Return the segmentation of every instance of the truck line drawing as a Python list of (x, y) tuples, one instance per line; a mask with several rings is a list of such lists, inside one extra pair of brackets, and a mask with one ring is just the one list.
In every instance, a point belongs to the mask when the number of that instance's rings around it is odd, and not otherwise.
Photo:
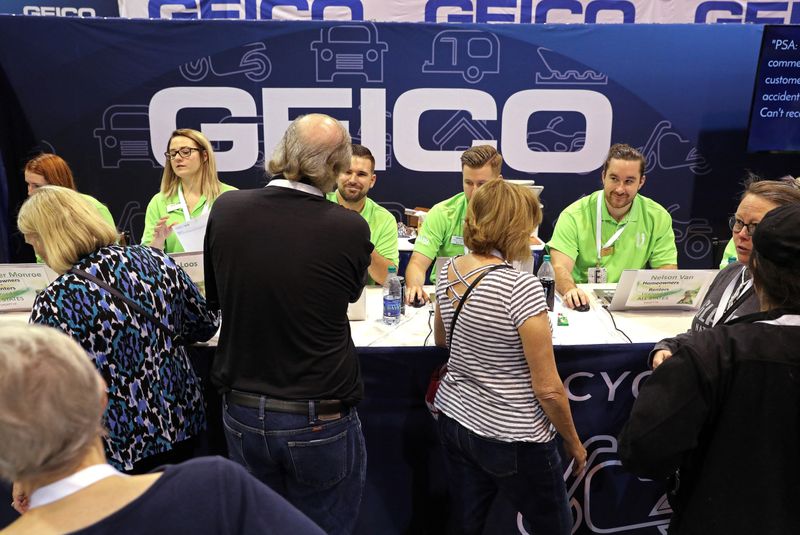
[(149, 105), (123, 104), (110, 105), (102, 114), (102, 126), (94, 129), (93, 134), (99, 141), (101, 168), (119, 168), (122, 161), (148, 161), (155, 168), (162, 167), (153, 157), (150, 150)]
[(388, 43), (379, 40), (377, 28), (374, 24), (344, 24), (320, 29), (320, 39), (311, 43), (310, 47), (316, 54), (316, 82), (332, 82), (335, 76), (346, 75), (355, 75), (364, 77), (367, 82), (383, 82), (383, 64), (384, 56), (388, 49)]

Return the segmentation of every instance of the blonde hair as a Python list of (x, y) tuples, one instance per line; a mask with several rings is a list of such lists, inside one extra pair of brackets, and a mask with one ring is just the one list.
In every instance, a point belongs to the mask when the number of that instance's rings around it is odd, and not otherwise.
[(472, 169), (479, 169), (489, 164), (494, 175), (499, 177), (503, 161), (502, 157), (494, 147), (490, 145), (478, 145), (466, 150), (460, 157), (462, 167), (468, 167)]
[(471, 251), (480, 254), (490, 254), (495, 248), (508, 260), (524, 260), (530, 256), (529, 237), (534, 228), (541, 223), (542, 215), (537, 197), (530, 189), (500, 180), (491, 180), (475, 191), (469, 203), (464, 224), (464, 243)]
[(76, 467), (95, 439), (103, 433), (102, 423), (105, 401), (104, 384), (92, 362), (80, 345), (68, 336), (50, 327), (12, 323), (0, 325), (0, 478), (10, 481), (25, 480), (45, 474), (58, 472)]
[[(221, 184), (218, 175), (214, 151), (209, 141), (201, 132), (191, 129), (175, 129), (168, 140), (166, 150), (169, 151), (169, 146), (172, 139), (178, 136), (189, 138), (197, 144), (200, 151), (200, 157), (204, 154), (208, 157), (201, 163), (200, 194), (206, 196), (207, 201), (214, 201), (221, 193)], [(162, 177), (160, 191), (166, 198), (176, 195), (181, 181), (180, 177), (174, 173), (170, 159), (166, 160)]]
[(78, 193), (70, 189), (57, 186), (44, 186), (25, 201), (20, 209), (17, 221), (18, 228), (23, 234), (37, 236), (41, 242), (46, 263), (56, 272), (65, 273), (81, 258), (101, 248), (115, 243), (118, 236), (115, 228), (103, 219), (95, 208)]

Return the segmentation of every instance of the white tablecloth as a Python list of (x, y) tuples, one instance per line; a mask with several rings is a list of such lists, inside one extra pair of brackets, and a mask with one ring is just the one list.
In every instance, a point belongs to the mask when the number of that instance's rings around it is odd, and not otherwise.
[[(554, 345), (574, 345), (627, 343), (626, 337), (614, 329), (611, 314), (620, 329), (635, 343), (652, 343), (685, 331), (689, 328), (694, 311), (629, 311), (609, 313), (596, 301), (592, 292), (588, 291), (591, 301), (591, 311), (579, 312), (563, 307), (557, 299), (555, 312), (551, 313)], [(433, 334), (429, 334), (433, 325), (432, 304), (416, 309), (406, 305), (406, 313), (399, 324), (391, 326), (384, 325), (382, 321), (382, 287), (367, 287), (367, 320), (350, 322), (352, 336), (356, 347), (384, 347), (433, 345)], [(3, 313), (0, 321), (27, 321), (29, 313), (23, 312)], [(559, 312), (569, 321), (569, 326), (558, 326), (556, 319)], [(613, 287), (613, 285), (581, 285), (586, 290), (596, 287)], [(216, 336), (208, 344), (216, 346)], [(426, 287), (426, 291), (433, 292), (433, 287)]]

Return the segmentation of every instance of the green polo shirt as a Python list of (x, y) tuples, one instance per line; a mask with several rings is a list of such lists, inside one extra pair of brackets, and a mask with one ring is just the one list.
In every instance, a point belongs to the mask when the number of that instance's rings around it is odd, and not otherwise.
[[(389, 260), (396, 266), (399, 264), (398, 235), (397, 222), (394, 216), (386, 209), (368, 198), (365, 198), (365, 204), (360, 213), (369, 225), (370, 231), (370, 240), (378, 254)], [(338, 199), (335, 191), (325, 195), (328, 200), (338, 203)], [(370, 277), (368, 283), (375, 284), (374, 280)]]
[[(170, 216), (167, 220), (168, 224), (185, 222), (185, 217), (177, 193), (167, 198), (160, 191), (152, 198), (147, 207), (145, 215), (145, 226), (141, 243), (148, 246), (152, 241), (155, 227), (160, 219), (165, 216)], [(174, 232), (173, 231), (166, 239), (164, 245), (164, 252), (169, 253), (185, 252)], [(200, 217), (207, 202), (206, 196), (202, 195), (197, 204), (190, 212), (192, 218)], [(221, 193), (238, 189), (221, 182)]]
[(116, 226), (112, 215), (106, 205), (89, 195), (84, 194), (80, 194), (82, 198), (83, 198), (87, 201), (97, 210), (101, 217), (113, 227), (116, 228)]
[(728, 259), (732, 257), (738, 259), (735, 243), (732, 238), (728, 243), (723, 253), (722, 259), (719, 268), (721, 269), (725, 268), (728, 264)]
[(425, 218), (414, 245), (414, 252), (418, 252), (432, 260), (442, 256), (449, 257), (464, 254), (463, 228), (468, 202), (464, 193), (462, 192), (433, 206)]
[[(624, 224), (625, 229), (613, 245), (613, 253), (600, 259), (599, 264), (607, 270), (608, 282), (617, 283), (624, 269), (641, 269), (648, 265), (652, 268), (677, 264), (677, 254), (671, 216), (659, 203), (637, 194), (629, 211), (621, 221), (617, 222), (608, 212), (605, 201), (601, 202), (601, 237), (603, 245)], [(562, 212), (557, 221), (548, 249), (555, 249), (575, 260), (572, 276), (576, 284), (587, 282), (587, 269), (598, 264), (596, 245), (597, 197), (604, 194), (601, 189), (573, 203)]]

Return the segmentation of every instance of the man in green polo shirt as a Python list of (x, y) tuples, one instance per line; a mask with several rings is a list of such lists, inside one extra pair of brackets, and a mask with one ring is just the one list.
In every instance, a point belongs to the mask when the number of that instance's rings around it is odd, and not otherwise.
[(368, 271), (369, 283), (383, 284), (388, 274), (389, 265), (397, 266), (399, 262), (397, 220), (390, 212), (367, 197), (368, 192), (376, 184), (376, 177), (374, 173), (375, 161), (370, 149), (358, 144), (352, 144), (351, 168), (339, 176), (337, 190), (326, 195), (328, 199), (360, 214), (370, 226), (370, 240), (374, 246)]
[(563, 297), (564, 303), (570, 308), (589, 304), (588, 296), (575, 284), (590, 282), (618, 282), (623, 270), (649, 267), (655, 269), (677, 269), (677, 254), (671, 216), (661, 205), (650, 199), (637, 194), (645, 182), (645, 157), (638, 151), (626, 144), (614, 144), (603, 166), (602, 177), (603, 189), (580, 199), (566, 208), (559, 217), (548, 246), (555, 272), (557, 290)]
[[(501, 178), (502, 157), (495, 148), (489, 145), (478, 145), (466, 150), (461, 157), (463, 182), (464, 191), (433, 206), (425, 218), (415, 243), (413, 252), (405, 272), (406, 282), (406, 300), (410, 305), (417, 297), (420, 301), (427, 302), (431, 299), (423, 289), (425, 275), (432, 262), (438, 257), (448, 257), (464, 254), (463, 227), (468, 202), (474, 191), (490, 180)], [(431, 277), (434, 281), (438, 274), (433, 273)]]

